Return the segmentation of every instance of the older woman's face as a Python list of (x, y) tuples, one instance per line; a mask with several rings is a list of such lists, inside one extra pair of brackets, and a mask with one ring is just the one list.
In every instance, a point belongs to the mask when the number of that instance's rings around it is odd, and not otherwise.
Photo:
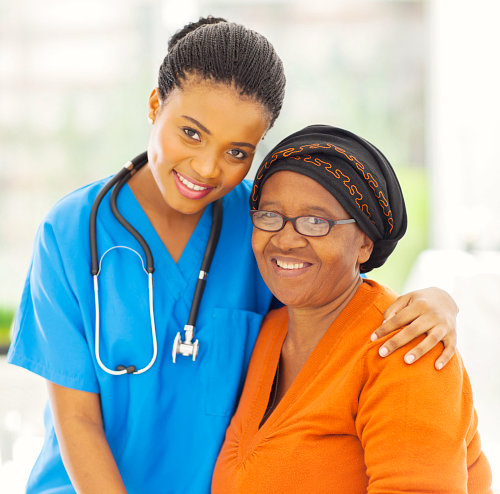
[[(373, 244), (355, 223), (334, 226), (328, 235), (321, 237), (306, 237), (296, 232), (289, 221), (280, 232), (266, 232), (253, 228), (252, 245), (262, 277), (275, 296), (284, 304), (291, 307), (319, 307), (330, 303), (351, 287), (359, 278), (359, 266), (369, 258)], [(288, 217), (307, 216), (317, 216), (327, 219), (339, 220), (349, 218), (348, 214), (338, 201), (325, 189), (315, 181), (308, 177), (291, 171), (282, 171), (274, 174), (264, 184), (258, 209), (278, 212)]]

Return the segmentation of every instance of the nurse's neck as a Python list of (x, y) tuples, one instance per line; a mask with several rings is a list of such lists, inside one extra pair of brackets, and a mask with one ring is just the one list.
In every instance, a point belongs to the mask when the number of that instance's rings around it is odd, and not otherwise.
[(164, 199), (161, 193), (149, 167), (146, 165), (135, 174), (128, 182), (131, 189), (136, 199), (142, 208), (168, 251), (175, 262), (179, 260), (204, 211), (202, 210), (193, 214), (184, 214), (170, 207)]

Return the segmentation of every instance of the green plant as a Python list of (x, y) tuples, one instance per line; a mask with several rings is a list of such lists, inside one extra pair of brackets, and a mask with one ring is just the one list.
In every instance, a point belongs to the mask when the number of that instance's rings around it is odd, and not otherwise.
[(413, 264), (419, 253), (427, 247), (428, 243), (428, 181), (425, 169), (413, 167), (399, 167), (396, 171), (404, 194), (408, 217), (408, 226), (406, 234), (398, 244), (394, 252), (382, 267), (367, 275), (371, 278), (388, 286), (397, 292), (401, 292)]
[(13, 319), (15, 313), (13, 309), (0, 307), (0, 346), (7, 346), (10, 342), (10, 330)]

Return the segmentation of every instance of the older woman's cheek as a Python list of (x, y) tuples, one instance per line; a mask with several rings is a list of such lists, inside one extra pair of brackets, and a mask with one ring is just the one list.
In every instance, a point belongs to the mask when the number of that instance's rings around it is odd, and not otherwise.
[(270, 284), (267, 279), (269, 276), (266, 269), (266, 265), (264, 255), (265, 246), (266, 246), (269, 240), (269, 233), (264, 232), (255, 228), (253, 230), (251, 243), (253, 252), (257, 262), (261, 275), (266, 283), (266, 284)]

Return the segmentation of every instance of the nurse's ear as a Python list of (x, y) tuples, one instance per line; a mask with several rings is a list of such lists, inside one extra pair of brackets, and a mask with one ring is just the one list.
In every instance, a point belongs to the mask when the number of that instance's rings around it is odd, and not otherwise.
[(148, 120), (152, 125), (155, 121), (157, 115), (161, 106), (161, 99), (158, 87), (155, 87), (152, 91), (149, 97), (148, 104)]

